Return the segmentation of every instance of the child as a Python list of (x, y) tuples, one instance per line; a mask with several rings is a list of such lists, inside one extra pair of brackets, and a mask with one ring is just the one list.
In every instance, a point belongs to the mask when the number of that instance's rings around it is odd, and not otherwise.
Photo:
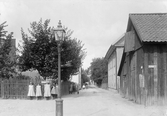
[(30, 83), (28, 93), (28, 95), (30, 98), (31, 101), (35, 95), (33, 83), (31, 81)]
[(56, 87), (54, 83), (51, 90), (51, 92), (52, 98), (55, 99), (56, 97)]
[(48, 81), (44, 86), (44, 96), (46, 99), (47, 101), (49, 99), (51, 95), (50, 90), (50, 85)]
[(76, 91), (78, 95), (79, 93), (79, 86), (80, 85), (76, 84)]
[(36, 87), (36, 94), (37, 100), (41, 99), (42, 95), (41, 89), (41, 85), (39, 83)]
[(72, 94), (73, 90), (73, 86), (71, 82), (69, 90), (69, 94)]

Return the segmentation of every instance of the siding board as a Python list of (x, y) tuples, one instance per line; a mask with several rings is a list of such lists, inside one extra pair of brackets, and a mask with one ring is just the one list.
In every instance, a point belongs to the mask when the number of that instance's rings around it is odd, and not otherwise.
[(143, 102), (146, 107), (147, 105), (147, 100), (146, 102), (147, 98), (147, 88), (148, 90), (147, 84), (148, 80), (147, 82), (148, 78), (147, 80), (148, 74), (148, 50), (144, 48), (144, 74), (145, 82), (145, 86), (143, 92)]
[(149, 46), (147, 47), (148, 51), (148, 89), (147, 87), (148, 92), (147, 96), (148, 100), (146, 101), (148, 101), (148, 105), (150, 105), (152, 100), (152, 93), (151, 95), (152, 89), (152, 80), (154, 77), (153, 72), (154, 74), (154, 66), (153, 57), (153, 53), (152, 48), (151, 50)]
[(165, 64), (164, 66), (164, 62), (163, 58), (164, 60), (163, 53), (163, 46), (162, 46), (160, 47), (159, 48), (160, 52), (159, 56), (160, 54), (159, 59), (160, 57), (160, 63), (158, 63), (160, 66), (160, 99), (162, 100), (162, 104), (164, 104), (164, 103), (165, 89), (164, 91), (165, 87), (165, 83), (164, 70)]
[(154, 69), (154, 103), (158, 102), (157, 101), (158, 91), (157, 93), (158, 87), (158, 78), (157, 75), (158, 77), (158, 72), (157, 61), (158, 57), (157, 59), (158, 55), (157, 57), (158, 53), (157, 52), (157, 47), (154, 47), (154, 64), (156, 67)]

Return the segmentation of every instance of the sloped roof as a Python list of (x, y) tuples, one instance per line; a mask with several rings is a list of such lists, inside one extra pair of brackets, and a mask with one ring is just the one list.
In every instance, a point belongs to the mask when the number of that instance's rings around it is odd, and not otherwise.
[(117, 46), (111, 45), (107, 52), (105, 56), (105, 59), (109, 59), (110, 55), (112, 54), (116, 47)]
[(117, 40), (114, 44), (115, 45), (111, 45), (107, 52), (105, 56), (105, 59), (109, 59), (109, 58), (116, 48), (117, 47), (123, 47), (124, 46), (124, 42), (125, 38), (123, 34), (123, 36)]
[(167, 42), (167, 13), (149, 13), (144, 14), (129, 14), (129, 18), (134, 26), (135, 30), (136, 30), (138, 35), (141, 40), (141, 41), (146, 42)]

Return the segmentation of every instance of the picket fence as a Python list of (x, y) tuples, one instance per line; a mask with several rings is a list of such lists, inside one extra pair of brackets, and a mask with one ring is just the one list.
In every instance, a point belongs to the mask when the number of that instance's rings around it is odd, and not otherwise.
[(1, 92), (0, 92), (1, 94), (1, 98), (7, 99), (10, 98), (15, 99), (17, 98), (22, 99), (27, 98), (28, 88), (28, 86), (30, 82), (30, 80), (22, 80), (11, 78), (10, 79), (6, 80), (8, 79), (2, 80), (0, 81), (1, 89), (0, 87)]

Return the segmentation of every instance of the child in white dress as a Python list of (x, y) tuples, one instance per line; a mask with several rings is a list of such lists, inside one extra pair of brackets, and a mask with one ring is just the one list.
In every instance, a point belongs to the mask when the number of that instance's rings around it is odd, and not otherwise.
[(29, 87), (28, 91), (28, 95), (26, 95), (30, 97), (30, 100), (32, 100), (35, 95), (34, 88), (34, 86), (32, 82), (31, 81)]
[(53, 84), (51, 92), (51, 94), (53, 98), (53, 99), (57, 98), (58, 91), (58, 87), (57, 84)]
[(51, 91), (52, 98), (55, 99), (56, 91), (55, 84), (53, 84)]
[(49, 82), (47, 82), (44, 86), (44, 97), (48, 100), (51, 96), (51, 90)]
[(38, 100), (41, 99), (42, 95), (41, 89), (41, 85), (39, 83), (36, 87), (36, 96)]

